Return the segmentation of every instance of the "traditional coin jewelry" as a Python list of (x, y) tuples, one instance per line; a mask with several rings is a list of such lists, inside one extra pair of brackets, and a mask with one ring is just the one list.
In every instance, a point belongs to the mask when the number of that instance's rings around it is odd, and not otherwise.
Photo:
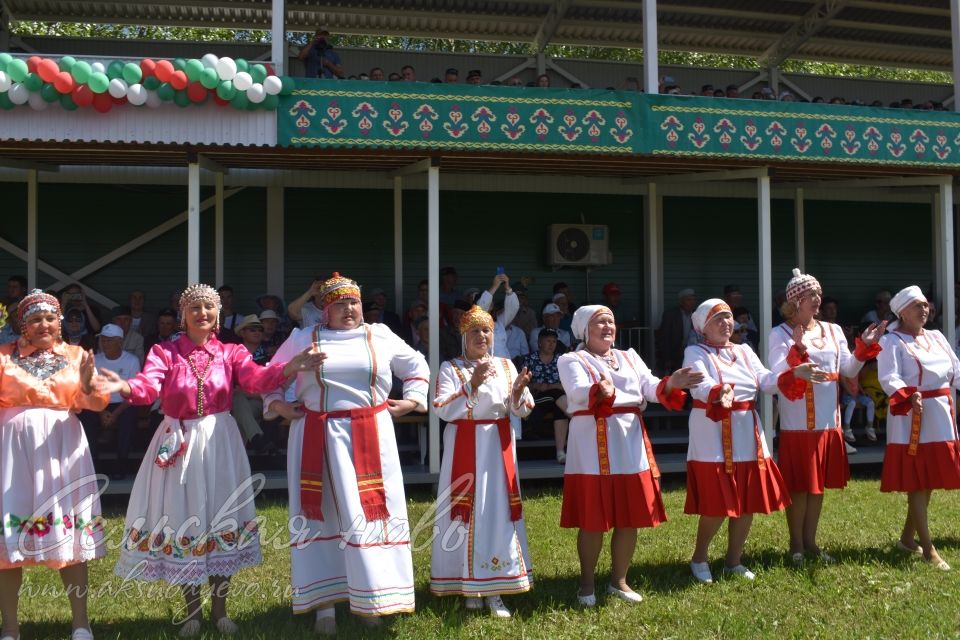
[(204, 416), (205, 408), (205, 394), (204, 381), (212, 363), (213, 357), (209, 357), (201, 374), (198, 370), (192, 354), (187, 359), (190, 367), (197, 381), (197, 413), (200, 417)]

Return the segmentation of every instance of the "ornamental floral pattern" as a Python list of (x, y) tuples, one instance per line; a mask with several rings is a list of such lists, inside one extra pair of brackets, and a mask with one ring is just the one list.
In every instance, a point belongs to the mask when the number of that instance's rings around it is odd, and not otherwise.
[(208, 554), (219, 552), (228, 552), (254, 544), (259, 534), (257, 521), (247, 521), (240, 527), (228, 530), (219, 530), (198, 536), (183, 536), (177, 539), (172, 531), (157, 532), (147, 531), (131, 528), (125, 530), (123, 541), (124, 549), (146, 554), (152, 557), (161, 556), (169, 556), (175, 559), (188, 559), (194, 557), (202, 557)]

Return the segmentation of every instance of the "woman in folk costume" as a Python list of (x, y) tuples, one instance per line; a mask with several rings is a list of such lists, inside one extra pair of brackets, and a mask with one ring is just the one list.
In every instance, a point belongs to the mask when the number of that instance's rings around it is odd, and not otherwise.
[[(414, 611), (414, 580), (404, 488), (392, 419), (415, 410), (426, 411), (430, 372), (424, 358), (383, 324), (364, 324), (359, 284), (336, 273), (318, 289), (322, 322), (295, 332), (283, 343), (275, 357), (281, 360), (312, 346), (326, 356), (322, 368), (297, 376), (295, 390), (298, 405), (284, 402), (280, 392), (264, 396), (265, 417), (281, 415), (293, 420), (289, 436), (287, 470), (291, 524), (293, 611), (299, 614), (316, 610), (315, 631), (325, 634), (336, 634), (334, 603), (349, 600), (351, 612), (376, 625), (380, 616)], [(388, 399), (394, 375), (403, 381), (403, 400)]]
[(582, 606), (596, 606), (594, 578), (605, 532), (613, 529), (611, 542), (612, 570), (608, 593), (628, 602), (639, 602), (643, 599), (626, 584), (626, 574), (635, 548), (638, 527), (654, 527), (666, 520), (659, 484), (659, 473), (641, 415), (647, 401), (655, 401), (672, 410), (681, 410), (686, 396), (684, 389), (702, 383), (704, 374), (685, 367), (662, 379), (655, 377), (634, 350), (615, 350), (616, 327), (613, 312), (602, 304), (579, 307), (573, 316), (572, 329), (574, 337), (583, 342), (576, 351), (561, 356), (558, 365), (561, 381), (568, 400), (568, 412), (571, 416), (565, 469), (561, 527), (579, 528), (578, 549), (581, 573), (578, 600)]
[(465, 595), (467, 609), (480, 609), (484, 601), (494, 617), (511, 617), (500, 596), (529, 591), (533, 579), (521, 502), (514, 435), (510, 422), (511, 416), (526, 417), (535, 404), (527, 386), (531, 376), (525, 367), (519, 374), (509, 358), (493, 357), (494, 319), (477, 305), (461, 318), (463, 356), (443, 363), (438, 376), (434, 408), (439, 417), (448, 422), (444, 434), (444, 453), (439, 480), (435, 537), (433, 541), (431, 569), (431, 592), (437, 595)]
[(193, 637), (201, 631), (201, 584), (210, 581), (213, 618), (220, 633), (235, 634), (237, 626), (227, 615), (226, 604), (230, 577), (243, 568), (259, 564), (261, 556), (250, 467), (241, 436), (233, 418), (229, 413), (235, 383), (248, 393), (262, 393), (278, 387), (299, 370), (317, 368), (323, 355), (300, 352), (266, 366), (255, 364), (244, 345), (220, 343), (215, 334), (219, 327), (220, 299), (215, 289), (203, 284), (189, 286), (179, 298), (185, 332), (178, 340), (156, 344), (147, 356), (142, 372), (125, 382), (114, 372), (103, 370), (96, 386), (102, 392), (118, 392), (133, 405), (149, 405), (159, 398), (165, 418), (156, 431), (134, 482), (126, 517), (120, 557), (115, 570), (122, 578), (149, 581), (162, 580), (182, 587), (186, 602), (185, 621), (180, 630), (180, 637)]
[[(88, 443), (76, 412), (83, 409), (102, 411), (109, 403), (109, 395), (93, 389), (94, 354), (61, 341), (61, 309), (56, 297), (35, 289), (18, 304), (18, 319), (21, 335), (17, 341), (0, 346), (0, 569), (0, 609), (3, 640), (16, 640), (19, 636), (17, 610), (24, 566), (45, 566), (59, 570), (71, 604), (73, 640), (92, 640), (87, 614), (87, 562), (106, 555), (96, 477)], [(7, 316), (0, 304), (0, 327)]]
[[(694, 400), (689, 420), (690, 434), (687, 459), (687, 497), (684, 513), (700, 515), (694, 553), (690, 566), (695, 579), (707, 583), (713, 582), (708, 561), (709, 544), (728, 517), (728, 543), (723, 572), (754, 580), (754, 574), (741, 563), (743, 548), (750, 530), (754, 513), (768, 514), (785, 508), (790, 502), (787, 488), (776, 464), (770, 456), (755, 406), (758, 393), (776, 393), (778, 376), (765, 367), (749, 345), (730, 342), (734, 324), (731, 308), (722, 299), (710, 299), (700, 304), (692, 316), (693, 329), (704, 339), (700, 344), (686, 347), (683, 365), (703, 374), (703, 381), (689, 390)], [(795, 367), (792, 373), (797, 379), (819, 381), (826, 378), (811, 362)]]
[(897, 548), (904, 552), (921, 555), (933, 566), (947, 571), (951, 567), (941, 558), (932, 543), (928, 526), (928, 509), (933, 489), (960, 489), (960, 449), (954, 404), (954, 389), (960, 388), (960, 362), (944, 336), (938, 330), (923, 329), (931, 307), (918, 286), (910, 286), (900, 291), (891, 301), (891, 309), (899, 318), (891, 324), (891, 332), (881, 339), (882, 350), (878, 358), (878, 376), (883, 389), (889, 397), (889, 412), (887, 420), (887, 440), (881, 480), (881, 492), (907, 492), (907, 516)]
[[(816, 535), (822, 508), (825, 488), (843, 488), (849, 478), (849, 469), (842, 432), (839, 401), (839, 376), (856, 377), (865, 362), (875, 357), (880, 350), (878, 342), (885, 330), (886, 323), (872, 324), (857, 338), (854, 353), (850, 352), (841, 327), (832, 323), (816, 320), (823, 293), (819, 281), (795, 268), (786, 289), (787, 299), (780, 311), (786, 321), (771, 330), (769, 341), (769, 368), (778, 375), (780, 426), (779, 465), (789, 491), (792, 504), (787, 509), (791, 557), (795, 564), (803, 563), (805, 553), (810, 553), (827, 563), (835, 560), (817, 545)], [(796, 376), (795, 367), (810, 361), (826, 374), (822, 382), (808, 382)]]

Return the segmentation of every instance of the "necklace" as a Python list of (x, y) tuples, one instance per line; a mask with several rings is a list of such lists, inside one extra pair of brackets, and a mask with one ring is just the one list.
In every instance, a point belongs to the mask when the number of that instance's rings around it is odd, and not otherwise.
[(612, 370), (617, 371), (619, 370), (619, 364), (614, 350), (612, 349), (605, 355), (598, 354), (590, 350), (590, 353), (594, 355), (594, 356), (604, 361)]
[(190, 367), (197, 382), (197, 415), (203, 417), (205, 409), (205, 399), (204, 380), (209, 370), (213, 360), (212, 355), (208, 358), (202, 373), (198, 371), (195, 361), (193, 357), (193, 352), (187, 359)]

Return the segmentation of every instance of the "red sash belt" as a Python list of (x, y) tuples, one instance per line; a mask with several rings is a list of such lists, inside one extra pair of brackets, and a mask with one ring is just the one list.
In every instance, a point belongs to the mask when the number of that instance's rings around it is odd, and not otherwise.
[[(922, 415), (916, 412), (911, 410), (911, 430), (909, 444), (907, 454), (913, 456), (917, 455), (921, 429)], [(945, 387), (940, 389), (921, 391), (920, 394), (923, 399), (947, 396), (951, 396), (952, 392), (951, 388)], [(952, 398), (951, 400), (951, 408), (952, 406)]]
[(598, 404), (592, 409), (587, 409), (574, 412), (571, 416), (594, 416), (596, 423), (596, 434), (600, 475), (610, 475), (610, 470), (606, 423), (606, 418), (614, 414), (633, 414), (638, 416), (650, 471), (654, 478), (660, 478), (660, 472), (654, 458), (652, 446), (647, 433), (640, 408), (636, 406), (610, 406), (606, 404)]
[(469, 522), (473, 509), (476, 481), (476, 436), (475, 427), (494, 423), (497, 427), (506, 477), (511, 521), (518, 521), (522, 515), (522, 505), (512, 443), (510, 417), (504, 417), (499, 419), (476, 420), (472, 419), (455, 420), (456, 429), (451, 476), (451, 519), (459, 518), (464, 523)]
[(367, 407), (322, 413), (304, 409), (306, 416), (301, 457), (300, 496), (302, 512), (306, 518), (323, 521), (321, 508), (323, 484), (322, 476), (325, 453), (326, 423), (328, 419), (350, 418), (352, 450), (360, 500), (366, 521), (386, 520), (389, 516), (381, 467), (379, 440), (376, 415), (387, 408), (387, 402), (373, 407)]
[[(763, 470), (766, 468), (763, 449), (755, 407), (755, 401), (734, 401), (729, 411), (725, 411), (721, 421), (721, 436), (724, 460), (725, 472), (731, 475), (734, 470), (732, 432), (732, 423), (731, 412), (736, 411), (752, 411), (754, 423), (754, 433), (756, 445), (756, 456), (759, 469)], [(711, 408), (709, 404), (695, 399), (693, 403), (693, 408), (707, 410)]]

